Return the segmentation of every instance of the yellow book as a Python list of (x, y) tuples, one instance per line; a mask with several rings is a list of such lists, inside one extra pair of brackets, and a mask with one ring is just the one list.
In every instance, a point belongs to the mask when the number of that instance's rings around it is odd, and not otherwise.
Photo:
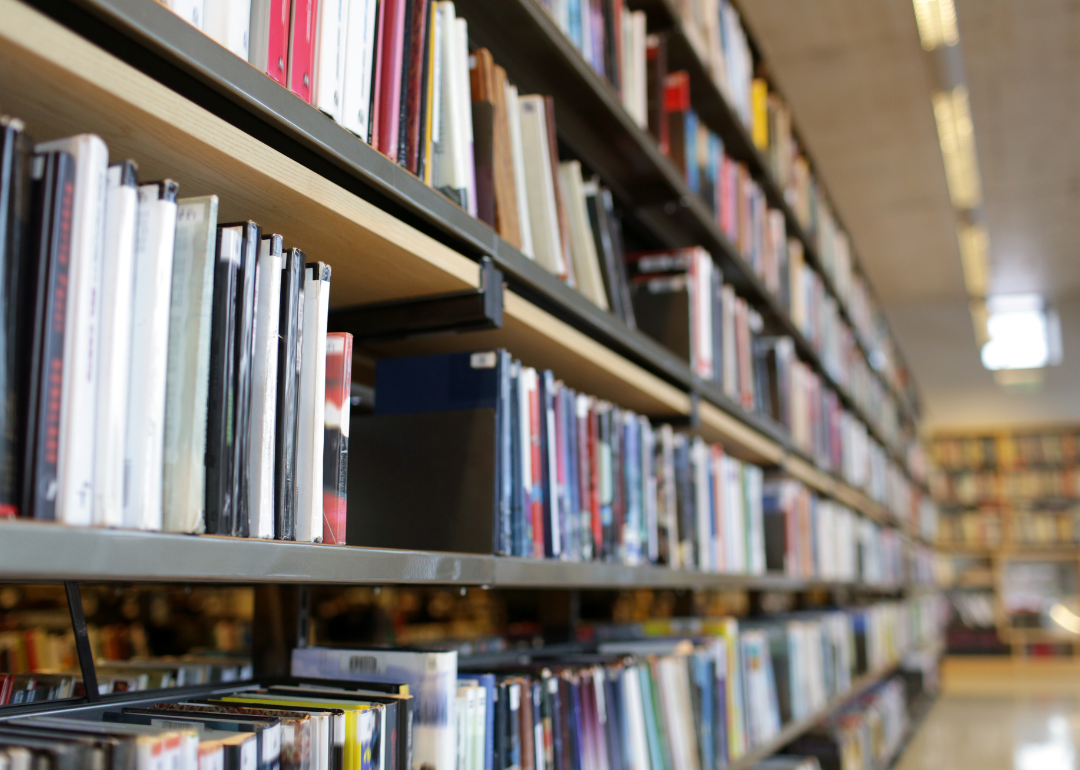
[(767, 150), (769, 146), (768, 111), (768, 86), (765, 80), (761, 78), (754, 78), (751, 88), (752, 138), (755, 145), (761, 150)]
[(423, 162), (422, 179), (429, 186), (433, 186), (433, 165), (434, 157), (433, 134), (433, 115), (435, 87), (433, 73), (436, 73), (435, 60), (436, 49), (435, 42), (436, 35), (432, 33), (436, 28), (436, 3), (432, 2), (430, 6), (430, 16), (428, 24), (428, 49), (426, 53), (427, 57), (427, 72), (431, 73), (427, 79), (426, 93), (424, 95), (425, 103), (423, 133)]

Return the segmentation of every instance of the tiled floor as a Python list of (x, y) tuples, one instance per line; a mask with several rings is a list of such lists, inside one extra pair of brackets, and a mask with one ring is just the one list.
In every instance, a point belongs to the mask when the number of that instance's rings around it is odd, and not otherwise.
[(949, 659), (943, 669), (943, 692), (897, 764), (895, 770), (1077, 770), (1080, 766), (1080, 665), (1069, 661), (1035, 661), (1015, 663), (1009, 660), (974, 661)]

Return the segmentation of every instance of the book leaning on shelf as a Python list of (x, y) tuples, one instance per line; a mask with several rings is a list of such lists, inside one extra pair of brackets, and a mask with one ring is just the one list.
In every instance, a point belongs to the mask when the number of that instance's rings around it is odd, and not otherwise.
[[(341, 542), (347, 454), (349, 365), (342, 355), (349, 338), (333, 334), (333, 357), (326, 357), (330, 266), (318, 261), (304, 265), (305, 255), (252, 222), (218, 223), (218, 197), (182, 198), (173, 180), (139, 184), (134, 160), (108, 165), (108, 148), (98, 136), (86, 134), (33, 146), (20, 120), (5, 117), (0, 124), (4, 162), (0, 179), (3, 285), (4, 392), (7, 403), (0, 513), (70, 524), (304, 540)], [(332, 422), (326, 422), (327, 376), (334, 385)], [(331, 493), (330, 518), (324, 520), (324, 488)], [(323, 478), (328, 450), (332, 475)]]

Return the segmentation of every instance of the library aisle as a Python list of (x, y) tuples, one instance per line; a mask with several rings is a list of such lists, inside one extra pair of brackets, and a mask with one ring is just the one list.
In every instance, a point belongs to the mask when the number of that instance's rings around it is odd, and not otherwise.
[(944, 661), (942, 693), (896, 766), (896, 770), (925, 770), (945, 768), (952, 770), (1072, 770), (1077, 767), (1080, 756), (1080, 664), (1048, 661), (973, 660), (953, 657)]

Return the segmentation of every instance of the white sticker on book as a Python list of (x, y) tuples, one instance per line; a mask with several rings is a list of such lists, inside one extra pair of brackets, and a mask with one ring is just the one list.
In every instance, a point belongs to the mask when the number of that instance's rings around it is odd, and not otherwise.
[(497, 353), (493, 351), (477, 352), (470, 355), (470, 366), (474, 369), (491, 369), (496, 367), (497, 361)]

